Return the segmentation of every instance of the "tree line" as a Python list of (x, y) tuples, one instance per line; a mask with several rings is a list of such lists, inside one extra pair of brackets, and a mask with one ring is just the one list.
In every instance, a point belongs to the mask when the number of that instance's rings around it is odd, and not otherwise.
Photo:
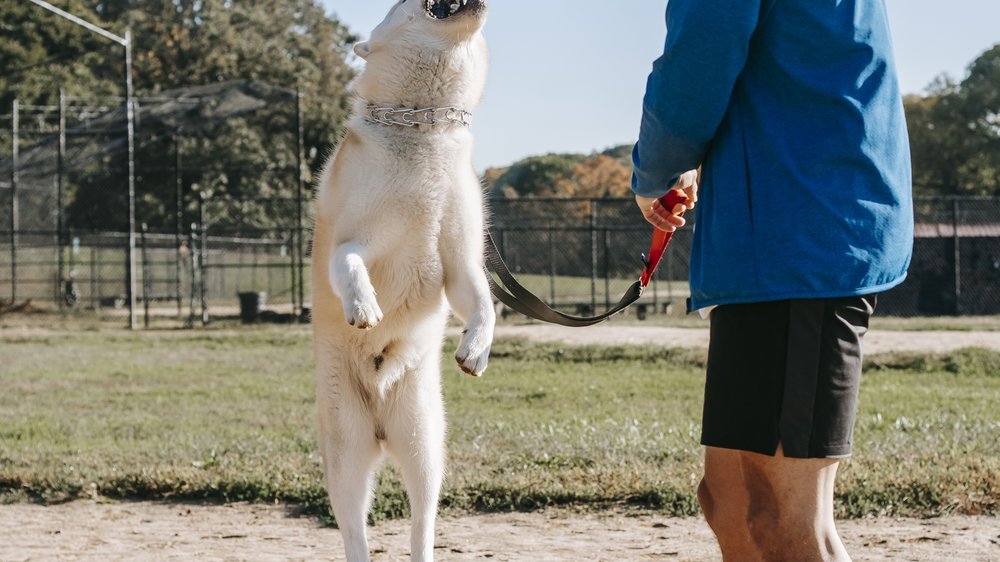
[[(904, 98), (912, 156), (914, 192), (919, 195), (967, 195), (1000, 196), (1000, 43), (978, 56), (968, 67), (967, 75), (959, 82), (944, 76), (936, 79), (922, 95), (909, 95)], [(590, 155), (562, 153), (528, 157), (506, 167), (485, 170), (483, 181), (492, 196), (505, 199), (527, 197), (629, 197), (631, 171), (630, 145), (623, 145)]]
[[(349, 62), (354, 35), (316, 0), (262, 0), (255, 2), (225, 0), (57, 0), (55, 5), (121, 35), (128, 28), (133, 36), (134, 79), (137, 96), (149, 96), (181, 88), (237, 80), (255, 80), (303, 92), (303, 128), (307, 169), (314, 174), (337, 142), (349, 108), (348, 85), (355, 72)], [(904, 98), (912, 150), (915, 192), (927, 195), (1000, 195), (1000, 43), (975, 58), (961, 81), (940, 77), (924, 93)], [(7, 113), (14, 98), (27, 105), (57, 104), (60, 87), (70, 96), (123, 96), (121, 48), (26, 1), (0, 0), (0, 113)], [(182, 144), (185, 154), (184, 190), (209, 187), (216, 194), (244, 201), (239, 219), (263, 228), (283, 223), (266, 201), (254, 203), (253, 198), (293, 198), (297, 184), (278, 172), (294, 165), (294, 126), (287, 111), (255, 120), (245, 115), (188, 132)], [(621, 145), (590, 154), (550, 154), (528, 157), (507, 167), (486, 169), (482, 183), (493, 197), (506, 199), (544, 197), (630, 197), (631, 145)], [(78, 228), (119, 226), (122, 217), (111, 216), (101, 198), (124, 192), (116, 183), (122, 160), (112, 155), (102, 165), (104, 176), (74, 178), (69, 187), (67, 204), (73, 209), (71, 223)], [(171, 168), (174, 156), (169, 147), (153, 144), (137, 155), (141, 172), (140, 221), (168, 225), (175, 191), (163, 172)], [(189, 198), (187, 212), (194, 212), (195, 198)], [(236, 216), (224, 219), (235, 224)]]
[[(178, 89), (237, 80), (255, 80), (302, 93), (305, 168), (315, 173), (336, 142), (350, 105), (346, 89), (355, 72), (348, 62), (349, 45), (357, 39), (316, 0), (260, 0), (253, 2), (226, 0), (52, 0), (56, 6), (119, 35), (130, 29), (133, 40), (133, 74), (136, 97), (153, 96)], [(27, 105), (57, 105), (61, 88), (70, 96), (93, 98), (124, 95), (122, 47), (24, 0), (0, 0), (0, 114), (9, 112), (14, 98)], [(264, 107), (256, 115), (242, 114), (223, 123), (195, 119), (181, 132), (184, 154), (183, 189), (202, 188), (238, 200), (295, 197), (296, 172), (276, 174), (295, 165), (296, 139), (294, 97), (280, 108)], [(89, 170), (69, 179), (67, 198), (72, 228), (120, 228), (123, 217), (108, 210), (121, 208), (123, 155), (120, 147)], [(170, 224), (175, 188), (166, 179), (175, 161), (171, 146), (151, 141), (137, 152), (138, 219), (153, 224)], [(287, 218), (276, 217), (266, 202), (248, 202), (243, 211), (261, 226), (290, 223)], [(140, 119), (140, 133), (150, 133), (152, 118)], [(197, 197), (188, 197), (188, 212), (194, 213)]]

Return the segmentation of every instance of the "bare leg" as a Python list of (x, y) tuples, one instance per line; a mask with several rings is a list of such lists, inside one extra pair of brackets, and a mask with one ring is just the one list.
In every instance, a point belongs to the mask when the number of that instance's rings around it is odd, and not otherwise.
[(717, 538), (724, 560), (742, 562), (762, 559), (749, 533), (747, 522), (750, 498), (745, 486), (741, 463), (741, 451), (711, 447), (707, 447), (705, 457), (705, 473), (698, 490), (698, 499), (706, 519)]
[(749, 497), (748, 530), (764, 559), (771, 561), (850, 561), (849, 556), (836, 530), (833, 509), (834, 485), (839, 461), (835, 459), (801, 459), (784, 457), (780, 444), (775, 457), (745, 452), (741, 452), (741, 466)]

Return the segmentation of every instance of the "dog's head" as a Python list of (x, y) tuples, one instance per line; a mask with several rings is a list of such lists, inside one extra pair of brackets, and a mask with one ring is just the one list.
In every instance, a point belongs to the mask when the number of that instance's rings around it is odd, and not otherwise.
[(354, 84), (354, 90), (362, 97), (376, 103), (396, 103), (407, 106), (451, 105), (470, 108), (478, 103), (485, 82), (487, 55), (482, 29), (487, 13), (486, 0), (402, 0), (392, 7), (385, 18), (373, 31), (369, 40), (354, 45), (354, 52), (366, 61), (365, 68)]

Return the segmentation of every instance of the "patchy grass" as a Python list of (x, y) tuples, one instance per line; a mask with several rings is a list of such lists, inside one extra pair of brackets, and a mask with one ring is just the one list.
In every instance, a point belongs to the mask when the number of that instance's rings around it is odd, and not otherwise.
[[(62, 501), (95, 495), (115, 498), (283, 501), (300, 505), (306, 513), (328, 513), (316, 443), (309, 330), (300, 326), (185, 332), (3, 330), (0, 339), (0, 501)], [(487, 377), (473, 380), (451, 367), (454, 341), (447, 342), (444, 382), (449, 423), (449, 473), (441, 504), (453, 512), (533, 509), (554, 505), (600, 506), (630, 504), (681, 516), (696, 513), (695, 491), (701, 463), (700, 428), (704, 359), (701, 352), (633, 347), (578, 347), (510, 341), (498, 341)], [(838, 490), (838, 510), (846, 516), (1000, 513), (1000, 352), (965, 350), (947, 355), (895, 355), (868, 360), (857, 423), (855, 458), (844, 463)], [(373, 518), (401, 517), (408, 511), (396, 470), (388, 468), (379, 480)]]

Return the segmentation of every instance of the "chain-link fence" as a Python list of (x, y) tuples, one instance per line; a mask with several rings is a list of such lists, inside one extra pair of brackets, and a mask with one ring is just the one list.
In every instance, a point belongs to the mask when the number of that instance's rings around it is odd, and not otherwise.
[[(15, 105), (10, 115), (0, 116), (0, 299), (0, 310), (24, 302), (60, 310), (85, 309), (125, 317), (134, 287), (139, 316), (147, 323), (174, 317), (195, 324), (214, 315), (260, 314), (281, 320), (300, 318), (308, 309), (308, 230), (304, 227), (311, 200), (303, 181), (300, 100), (295, 92), (256, 82), (238, 81), (186, 89), (135, 100), (137, 127), (135, 159), (135, 246), (130, 246), (127, 148), (123, 99), (62, 98), (58, 107)], [(522, 283), (552, 306), (574, 314), (595, 314), (614, 304), (642, 270), (641, 253), (647, 250), (651, 232), (631, 199), (522, 198), (490, 200), (492, 231), (506, 261)], [(897, 316), (1000, 314), (1000, 198), (917, 198), (914, 258), (907, 282), (880, 298), (880, 312)], [(684, 313), (692, 226), (677, 231), (651, 286), (633, 311), (638, 314)], [(137, 265), (134, 283), (129, 274), (132, 255)]]
[[(129, 156), (123, 99), (61, 97), (58, 106), (28, 106), (15, 102), (10, 114), (0, 117), (0, 299), (9, 307), (29, 302), (36, 307), (93, 310), (106, 315), (127, 315), (133, 292), (145, 324), (164, 318), (180, 318), (192, 322), (238, 311), (248, 302), (284, 319), (299, 317), (304, 309), (305, 225), (310, 200), (302, 175), (301, 97), (294, 91), (254, 81), (233, 81), (132, 99), (136, 123), (134, 198), (129, 198)], [(128, 233), (131, 221), (136, 225), (134, 243)], [(130, 277), (130, 260), (135, 259), (135, 280)]]
[[(505, 199), (491, 201), (493, 235), (507, 264), (527, 288), (558, 309), (579, 314), (600, 312), (616, 302), (643, 269), (640, 254), (648, 248), (651, 234), (632, 199)], [(913, 259), (906, 282), (880, 296), (880, 314), (896, 316), (975, 315), (1000, 314), (1000, 198), (970, 197), (918, 197), (915, 201), (915, 235)], [(675, 234), (652, 283), (637, 307), (641, 313), (683, 311), (689, 292), (687, 283), (693, 219)]]
[[(648, 252), (651, 238), (651, 230), (632, 200), (620, 199), (498, 199), (490, 201), (492, 234), (506, 263), (522, 284), (554, 308), (577, 315), (594, 315), (617, 303), (627, 288), (638, 278), (643, 266), (643, 253)], [(688, 294), (688, 258), (691, 246), (691, 229), (687, 227), (676, 232), (650, 285), (634, 309), (642, 316), (652, 312), (683, 312)]]
[(914, 253), (907, 280), (903, 284), (879, 297), (880, 314), (903, 316), (972, 315), (1000, 315), (1000, 198), (974, 197), (918, 197), (915, 201), (915, 230)]

